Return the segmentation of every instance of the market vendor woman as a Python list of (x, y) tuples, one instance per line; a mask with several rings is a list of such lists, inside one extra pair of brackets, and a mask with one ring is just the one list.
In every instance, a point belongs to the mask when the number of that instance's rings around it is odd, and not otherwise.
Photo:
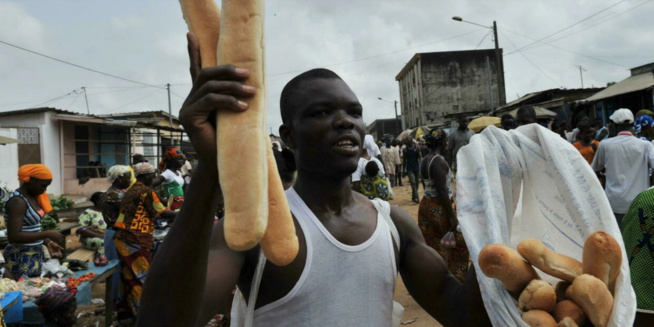
[(20, 167), (17, 177), (21, 183), (20, 187), (12, 193), (10, 198), (6, 204), (3, 212), (7, 227), (8, 244), (3, 253), (7, 268), (13, 277), (17, 279), (24, 275), (31, 277), (40, 276), (44, 257), (43, 244), (45, 244), (53, 257), (61, 256), (65, 239), (62, 234), (54, 230), (42, 231), (41, 226), (41, 219), (44, 215), (52, 210), (46, 191), (52, 180), (52, 173), (47, 167), (41, 164), (31, 164)]

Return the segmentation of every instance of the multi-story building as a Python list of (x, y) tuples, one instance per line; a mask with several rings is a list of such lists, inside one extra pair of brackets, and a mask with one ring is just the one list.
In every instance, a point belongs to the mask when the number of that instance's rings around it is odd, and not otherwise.
[[(496, 49), (483, 50), (456, 51), (444, 52), (416, 53), (395, 78), (399, 84), (401, 106), (407, 128), (443, 123), (447, 121), (446, 115), (471, 112), (489, 111), (506, 103), (503, 81), (498, 81), (498, 68), (496, 64)], [(503, 62), (500, 57), (500, 73), (503, 77)], [(503, 50), (499, 49), (500, 56)]]

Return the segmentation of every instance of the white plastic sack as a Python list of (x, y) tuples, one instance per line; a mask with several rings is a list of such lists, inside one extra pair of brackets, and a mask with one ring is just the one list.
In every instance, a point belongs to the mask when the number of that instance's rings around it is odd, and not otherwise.
[[(508, 132), (491, 126), (472, 138), (470, 144), (461, 148), (457, 156), (457, 201), (458, 217), (478, 278), (485, 306), (494, 326), (527, 326), (522, 320), (517, 304), (498, 280), (486, 277), (477, 265), (479, 252), (487, 244), (500, 243), (515, 249), (518, 242), (526, 238), (538, 239), (553, 251), (567, 255), (581, 261), (583, 244), (591, 233), (602, 229), (614, 237), (622, 247), (623, 259), (620, 273), (617, 280), (615, 300), (609, 327), (631, 326), (635, 317), (636, 303), (635, 294), (631, 285), (627, 258), (621, 233), (603, 190), (590, 166), (574, 147), (558, 135), (536, 124), (531, 124)], [(539, 271), (541, 277), (547, 279), (547, 275)], [(552, 276), (548, 281), (556, 281)]]

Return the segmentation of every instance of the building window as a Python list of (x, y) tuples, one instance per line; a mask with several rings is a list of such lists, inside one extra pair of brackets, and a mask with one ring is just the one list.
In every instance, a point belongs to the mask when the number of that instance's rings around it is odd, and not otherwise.
[(116, 165), (130, 165), (128, 149), (129, 141), (129, 129), (125, 128), (111, 127), (96, 125), (76, 125), (74, 130), (75, 140), (76, 171), (78, 178), (95, 178), (106, 177), (106, 172), (109, 167)]

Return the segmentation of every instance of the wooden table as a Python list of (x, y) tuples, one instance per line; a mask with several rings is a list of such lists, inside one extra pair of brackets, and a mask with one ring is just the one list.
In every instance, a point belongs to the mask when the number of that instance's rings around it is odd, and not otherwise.
[(60, 223), (58, 224), (59, 230), (59, 232), (63, 234), (65, 236), (67, 236), (71, 234), (72, 229), (80, 226), (80, 224), (75, 222), (63, 222), (65, 223)]

